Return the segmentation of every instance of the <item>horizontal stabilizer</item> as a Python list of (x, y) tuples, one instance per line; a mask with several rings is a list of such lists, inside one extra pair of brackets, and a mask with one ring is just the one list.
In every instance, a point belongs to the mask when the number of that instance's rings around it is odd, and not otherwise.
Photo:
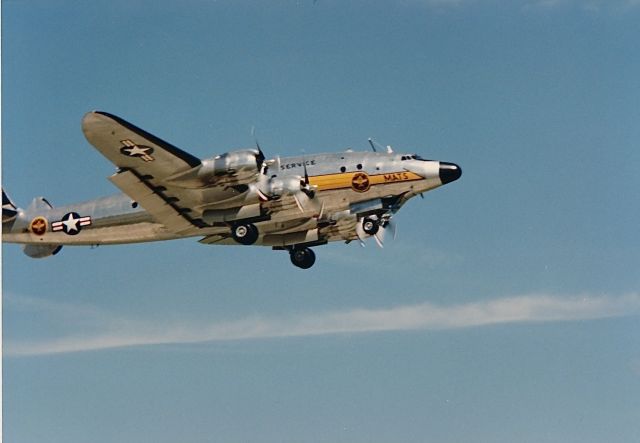
[(17, 217), (18, 209), (15, 205), (9, 198), (6, 193), (2, 189), (2, 221), (3, 223), (14, 220)]

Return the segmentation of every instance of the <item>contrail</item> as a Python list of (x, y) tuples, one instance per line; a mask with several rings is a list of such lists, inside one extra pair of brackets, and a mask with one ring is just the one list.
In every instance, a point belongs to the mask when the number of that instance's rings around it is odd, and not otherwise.
[(88, 335), (83, 331), (67, 336), (37, 341), (9, 341), (5, 343), (4, 350), (6, 356), (26, 356), (93, 351), (116, 348), (169, 344), (219, 342), (223, 341), (314, 336), (332, 334), (347, 334), (392, 331), (442, 330), (477, 327), (487, 325), (530, 322), (571, 321), (616, 317), (640, 314), (640, 293), (618, 296), (602, 295), (566, 296), (538, 294), (508, 297), (446, 306), (429, 303), (424, 303), (379, 309), (360, 308), (299, 315), (277, 316), (255, 316), (229, 321), (197, 324), (187, 321), (180, 323), (158, 325), (136, 320), (106, 317), (99, 323), (102, 330)]

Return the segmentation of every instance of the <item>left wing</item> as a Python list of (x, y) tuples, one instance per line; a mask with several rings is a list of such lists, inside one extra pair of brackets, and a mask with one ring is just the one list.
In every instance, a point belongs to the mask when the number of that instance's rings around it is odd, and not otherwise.
[(139, 175), (151, 175), (156, 179), (162, 180), (200, 166), (202, 162), (198, 158), (168, 143), (116, 116), (101, 111), (95, 111), (85, 114), (82, 123), (82, 128), (86, 138), (94, 146), (108, 159), (119, 168), (135, 170)]
[(199, 199), (199, 193), (196, 189), (172, 188), (163, 184), (173, 177), (200, 168), (202, 164), (198, 158), (170, 144), (118, 117), (104, 112), (96, 111), (85, 114), (82, 123), (82, 129), (88, 141), (109, 160), (119, 168), (118, 172), (110, 178), (113, 183), (151, 214), (158, 221), (174, 232), (180, 232), (203, 226), (203, 221), (189, 214)]

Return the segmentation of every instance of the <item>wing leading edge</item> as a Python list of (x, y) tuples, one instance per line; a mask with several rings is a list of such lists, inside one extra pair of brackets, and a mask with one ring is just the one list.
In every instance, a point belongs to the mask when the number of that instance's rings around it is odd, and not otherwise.
[(82, 122), (82, 128), (86, 138), (99, 151), (113, 163), (120, 168), (134, 169), (142, 174), (152, 174), (155, 178), (162, 179), (195, 168), (201, 165), (200, 159), (114, 115), (99, 111), (94, 111), (86, 114)]

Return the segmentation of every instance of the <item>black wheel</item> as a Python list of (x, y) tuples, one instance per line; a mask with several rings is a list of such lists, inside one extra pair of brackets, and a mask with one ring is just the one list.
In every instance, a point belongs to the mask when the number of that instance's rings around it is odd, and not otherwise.
[(370, 218), (365, 218), (362, 223), (362, 227), (364, 232), (369, 235), (374, 235), (378, 232), (379, 228), (379, 224), (378, 221)]
[(232, 227), (231, 232), (233, 239), (237, 242), (244, 245), (249, 245), (253, 244), (257, 240), (259, 235), (258, 230), (255, 225), (249, 223), (247, 224), (237, 224)]
[(292, 264), (298, 267), (303, 269), (307, 269), (311, 267), (315, 262), (315, 253), (311, 249), (307, 248), (295, 248), (290, 251), (290, 257)]

